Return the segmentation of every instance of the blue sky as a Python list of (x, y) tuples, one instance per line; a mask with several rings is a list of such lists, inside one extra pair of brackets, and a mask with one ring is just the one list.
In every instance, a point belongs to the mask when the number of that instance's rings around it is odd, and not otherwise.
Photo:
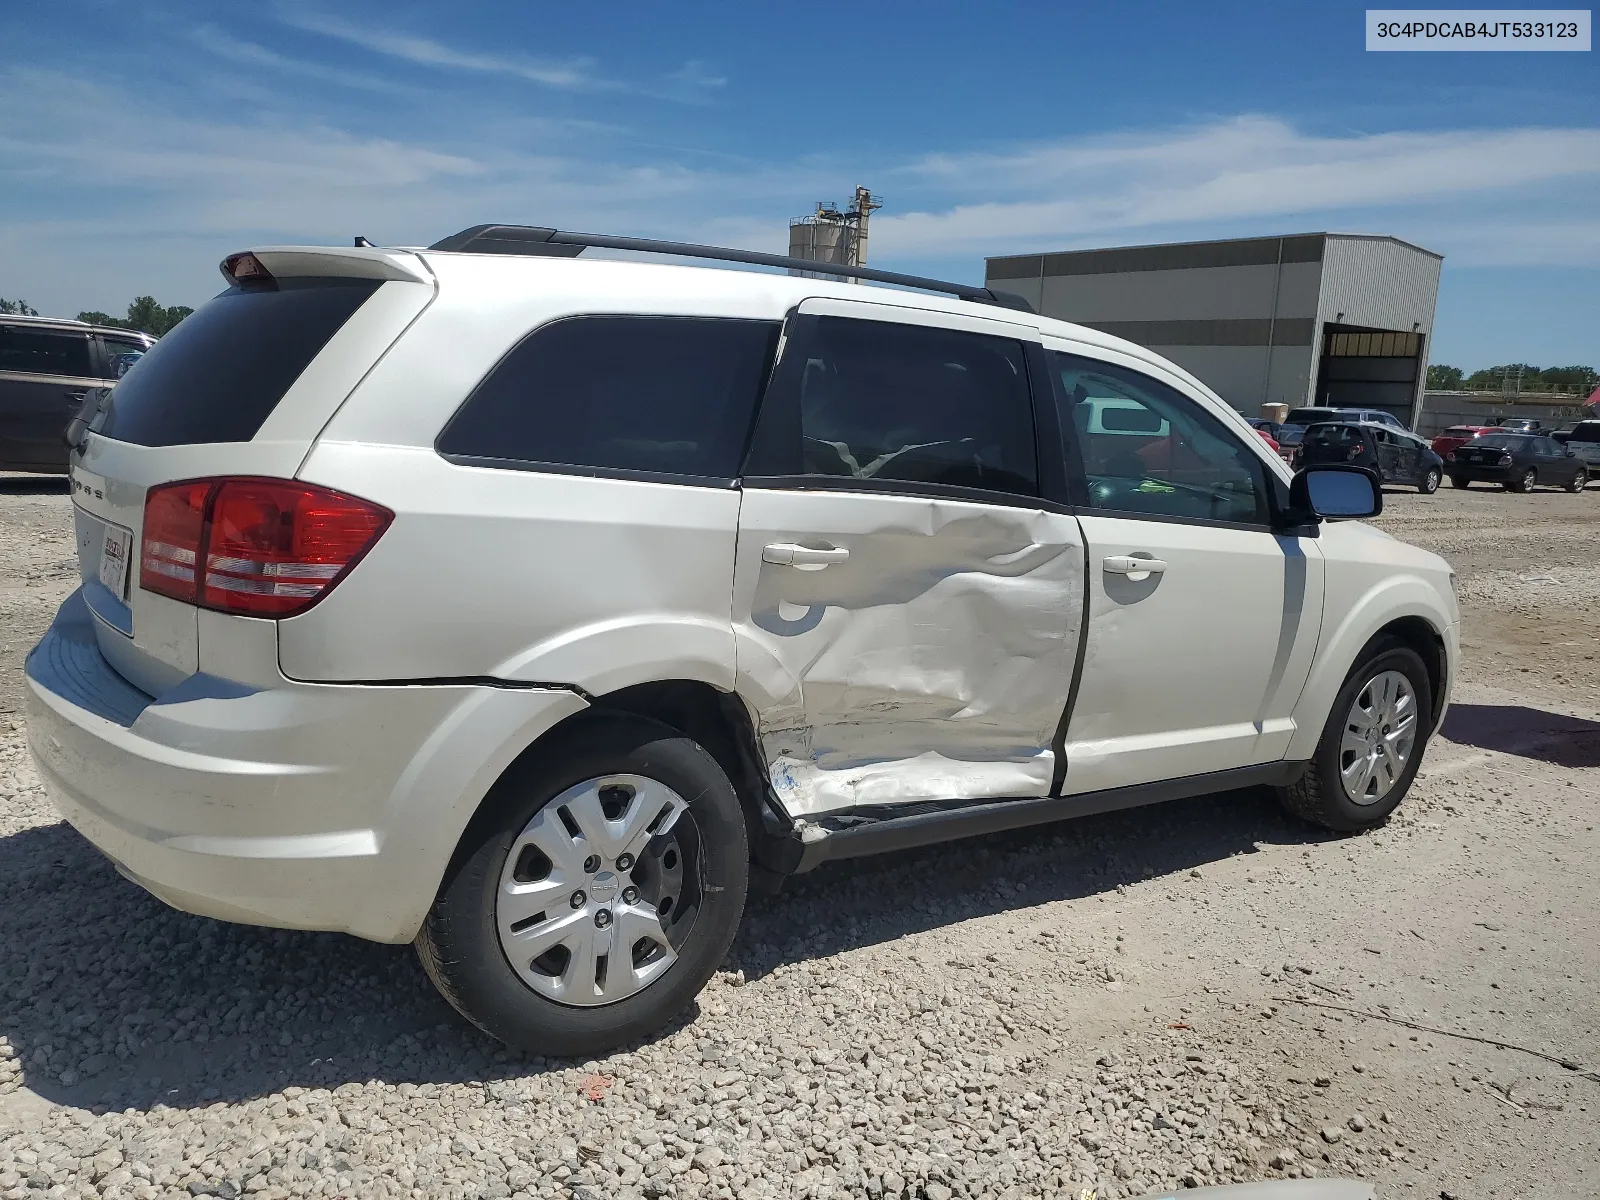
[(1329, 229), (1393, 234), (1446, 254), (1432, 359), (1472, 368), (1505, 361), (1600, 364), (1600, 74), (1593, 54), (1366, 54), (1358, 5), (887, 3), (841, 6), (483, 3), (140, 4), (59, 0), (0, 5), (0, 295), (26, 298), (43, 312), (120, 311), (136, 292), (195, 305), (219, 288), (216, 261), (251, 243), (309, 242), (422, 244), (479, 221), (526, 222), (783, 250), (788, 219), (863, 182), (887, 199), (872, 228), (873, 265), (980, 281), (984, 254)]

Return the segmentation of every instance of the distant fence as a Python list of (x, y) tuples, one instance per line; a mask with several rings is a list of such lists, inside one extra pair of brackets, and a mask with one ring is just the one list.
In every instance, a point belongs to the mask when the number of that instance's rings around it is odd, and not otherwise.
[(1417, 433), (1430, 438), (1452, 425), (1492, 425), (1501, 419), (1532, 418), (1551, 428), (1596, 416), (1594, 411), (1583, 407), (1583, 396), (1548, 395), (1536, 398), (1536, 394), (1523, 393), (1516, 395), (1453, 391), (1426, 391), (1413, 426)]

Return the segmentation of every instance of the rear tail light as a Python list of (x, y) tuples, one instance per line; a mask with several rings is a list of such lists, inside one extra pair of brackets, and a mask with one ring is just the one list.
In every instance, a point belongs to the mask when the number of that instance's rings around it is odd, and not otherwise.
[(330, 591), (379, 538), (394, 517), (389, 509), (316, 485), (264, 478), (222, 478), (179, 482), (152, 489), (147, 495), (141, 549), (140, 587), (186, 602), (234, 614), (279, 618), (303, 612)]
[(1501, 454), (1499, 461), (1500, 465), (1511, 465), (1513, 461), (1513, 456), (1508, 452)]
[(1351, 447), (1346, 457), (1350, 460), (1358, 459), (1361, 455), (1363, 450), (1363, 446), (1357, 445)]

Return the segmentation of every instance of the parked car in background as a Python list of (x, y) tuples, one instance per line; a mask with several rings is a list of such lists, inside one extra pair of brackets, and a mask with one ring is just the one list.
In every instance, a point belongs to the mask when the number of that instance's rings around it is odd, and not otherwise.
[(1329, 463), (1347, 463), (1375, 471), (1383, 482), (1413, 486), (1425, 494), (1436, 492), (1443, 477), (1443, 461), (1422, 438), (1407, 431), (1373, 423), (1343, 422), (1325, 422), (1308, 427), (1301, 445), (1299, 461), (1300, 468)]
[(1260, 418), (1245, 417), (1247, 421), (1267, 443), (1275, 453), (1281, 453), (1281, 447), (1276, 435), (1280, 426), (1276, 423)]
[(91, 390), (113, 385), (154, 343), (156, 339), (135, 331), (94, 326), (74, 320), (0, 315), (0, 470), (52, 473), (66, 473), (69, 455), (62, 434)]
[(1472, 481), (1496, 483), (1511, 491), (1528, 492), (1538, 485), (1563, 487), (1572, 492), (1582, 491), (1590, 477), (1587, 462), (1550, 437), (1496, 430), (1479, 436), (1457, 450), (1449, 468), (1452, 487), (1467, 488)]
[(1600, 477), (1600, 420), (1585, 420), (1579, 422), (1569, 430), (1563, 432), (1565, 437), (1551, 436), (1565, 447), (1568, 453), (1584, 462), (1591, 478)]
[(1285, 417), (1285, 423), (1306, 426), (1317, 423), (1335, 421), (1348, 421), (1383, 424), (1403, 431), (1407, 427), (1389, 411), (1380, 409), (1348, 408), (1321, 406), (1309, 406), (1290, 410)]
[(1454, 452), (1460, 447), (1480, 435), (1499, 428), (1492, 426), (1456, 425), (1448, 428), (1432, 440), (1431, 447), (1447, 465), (1452, 460)]
[(1539, 420), (1528, 418), (1510, 418), (1499, 421), (1497, 428), (1513, 432), (1524, 433), (1543, 432), (1543, 425)]
[(1457, 673), (1460, 617), (1447, 562), (1363, 524), (1384, 502), (1373, 474), (1339, 462), (1290, 474), (1223, 400), (1160, 356), (967, 285), (919, 281), (930, 296), (793, 276), (548, 254), (593, 243), (547, 229), (483, 226), (424, 249), (269, 247), (225, 260), (229, 287), (161, 340), (84, 423), (71, 466), (81, 582), (27, 662), (30, 746), (56, 806), (133, 881), (186, 912), (407, 944), (450, 1003), (481, 1029), (514, 1045), (580, 1059), (647, 1036), (691, 1003), (730, 948), (750, 889), (841, 859), (1225, 789), (1267, 785), (1301, 818), (1344, 832), (1380, 826), (1409, 790)]

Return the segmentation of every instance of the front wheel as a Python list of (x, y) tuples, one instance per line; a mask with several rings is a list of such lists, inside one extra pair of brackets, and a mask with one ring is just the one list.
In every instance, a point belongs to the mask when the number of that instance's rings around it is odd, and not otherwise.
[(1418, 485), (1419, 492), (1426, 495), (1431, 495), (1438, 490), (1441, 480), (1441, 471), (1437, 468), (1430, 468)]
[(1580, 468), (1566, 486), (1566, 490), (1572, 493), (1582, 492), (1585, 488), (1588, 482), (1587, 473), (1585, 468)]
[(701, 746), (667, 726), (629, 716), (596, 716), (514, 764), (497, 783), (461, 844), (455, 865), (415, 941), (420, 963), (445, 999), (478, 1028), (515, 1048), (552, 1056), (579, 1057), (607, 1052), (657, 1031), (691, 1003), (727, 953), (742, 914), (750, 874), (745, 826), (738, 795), (719, 765)]
[(1537, 482), (1537, 475), (1535, 469), (1529, 467), (1515, 483), (1508, 485), (1509, 489), (1522, 493), (1529, 493), (1533, 491)]
[(1336, 700), (1308, 769), (1298, 782), (1277, 790), (1282, 804), (1292, 813), (1313, 824), (1338, 832), (1356, 832), (1381, 825), (1402, 801), (1417, 774), (1431, 725), (1432, 695), (1427, 669), (1415, 651), (1392, 639), (1378, 643), (1349, 675)]

